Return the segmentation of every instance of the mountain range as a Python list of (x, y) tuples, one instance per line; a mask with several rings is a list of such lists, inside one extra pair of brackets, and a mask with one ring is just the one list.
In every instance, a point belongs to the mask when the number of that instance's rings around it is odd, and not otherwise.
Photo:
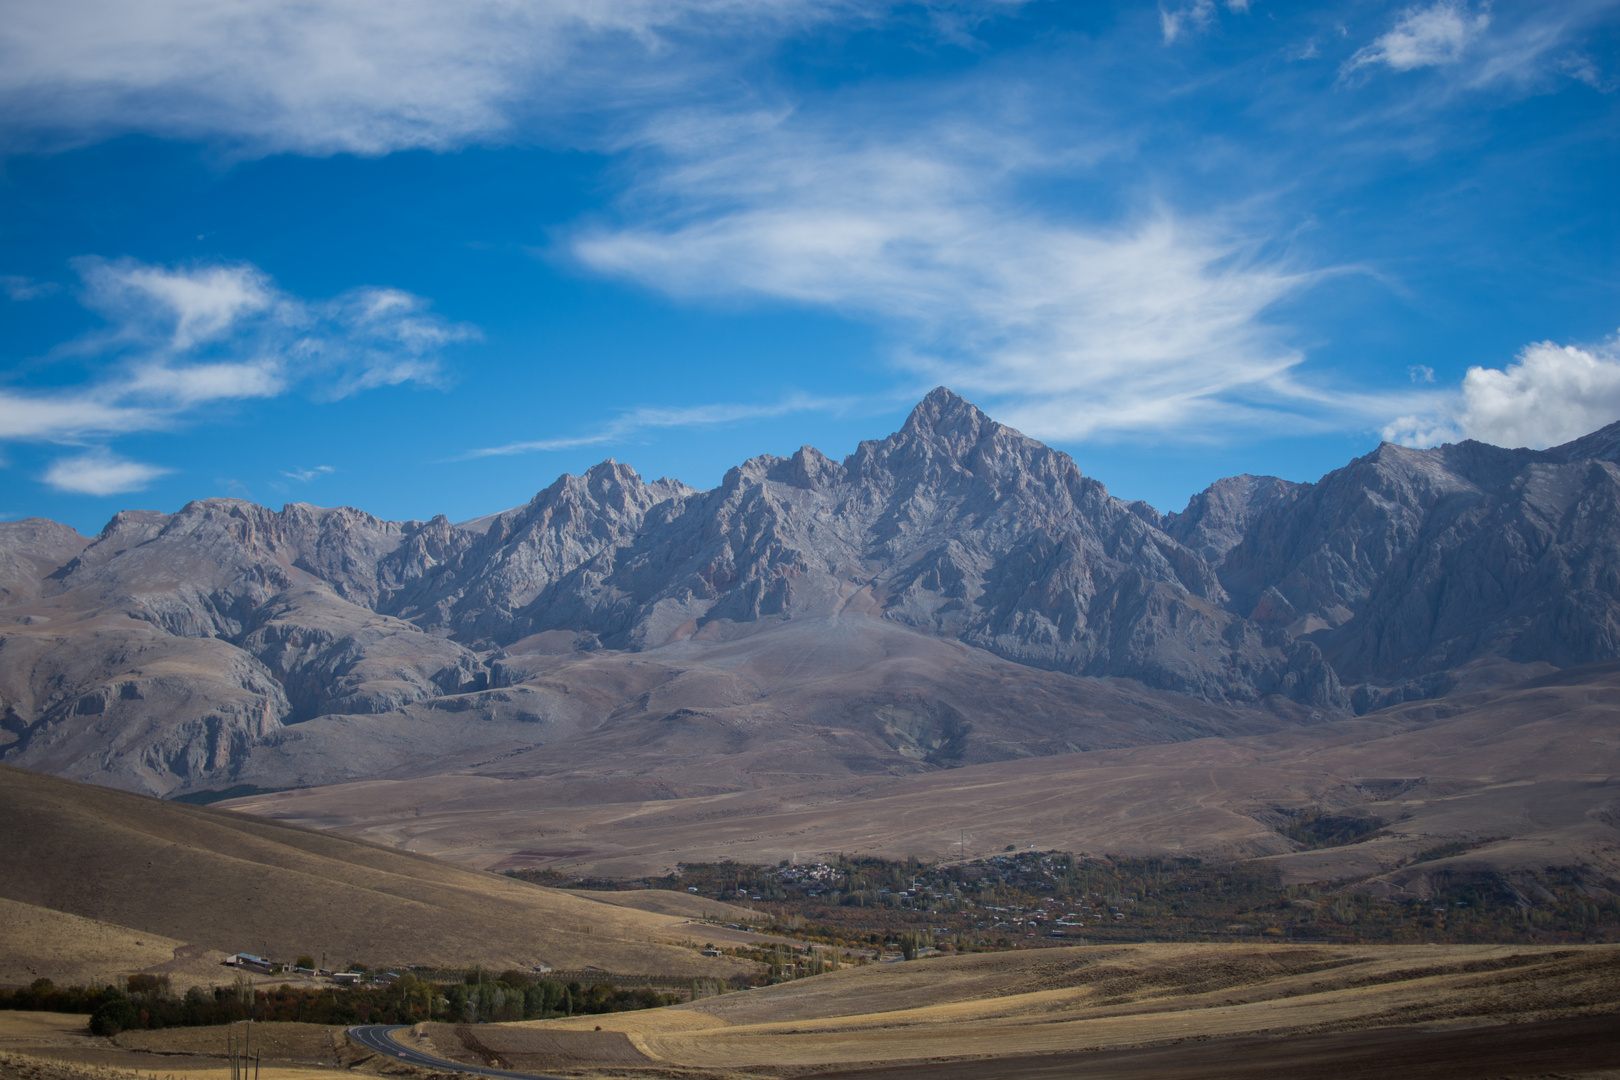
[(1008, 759), (1317, 725), (1410, 701), (1498, 687), (1620, 654), (1620, 423), (1551, 450), (1505, 449), (1474, 442), (1418, 450), (1387, 444), (1310, 484), (1246, 475), (1218, 481), (1173, 514), (1116, 498), (1065, 454), (1019, 434), (943, 387), (921, 401), (899, 431), (835, 462), (812, 448), (745, 461), (707, 492), (667, 479), (649, 483), (614, 460), (549, 485), (524, 506), (470, 521), (384, 521), (357, 510), (205, 498), (171, 513), (122, 511), (93, 539), (42, 518), (0, 524), (0, 762), (153, 794), (283, 788), (464, 769), (555, 777), (559, 784), (658, 798), (861, 775), (899, 775)]

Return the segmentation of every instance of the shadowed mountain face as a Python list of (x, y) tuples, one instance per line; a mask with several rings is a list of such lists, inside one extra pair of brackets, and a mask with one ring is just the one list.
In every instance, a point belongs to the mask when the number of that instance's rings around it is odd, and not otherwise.
[[(202, 500), (173, 513), (121, 512), (94, 541), (39, 519), (0, 525), (0, 750), (7, 763), (161, 793), (247, 782), (268, 787), (412, 772), (460, 755), (465, 765), (535, 754), (588, 771), (596, 753), (668, 763), (672, 737), (690, 763), (747, 743), (764, 758), (797, 755), (807, 777), (927, 768), (1072, 749), (1164, 741), (1360, 711), (1618, 656), (1620, 425), (1551, 451), (1505, 450), (1471, 442), (1422, 452), (1388, 445), (1311, 485), (1253, 476), (1219, 481), (1176, 515), (1117, 500), (1066, 456), (1003, 426), (944, 388), (927, 396), (899, 432), (836, 463), (812, 449), (745, 462), (707, 493), (665, 479), (649, 485), (614, 461), (557, 481), (525, 506), (471, 522), (384, 522), (354, 510)], [(837, 680), (773, 680), (758, 674), (827, 648), (851, 658)], [(658, 712), (665, 683), (682, 686), (681, 705)], [(734, 769), (725, 784), (764, 785), (764, 774)], [(990, 684), (963, 677), (973, 667), (995, 673)], [(740, 640), (754, 658), (736, 669)]]

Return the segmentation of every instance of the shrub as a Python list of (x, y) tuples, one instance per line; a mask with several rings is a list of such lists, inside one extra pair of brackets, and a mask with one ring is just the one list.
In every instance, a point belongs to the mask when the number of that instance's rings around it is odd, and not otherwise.
[(92, 1015), (89, 1024), (92, 1033), (99, 1036), (114, 1036), (125, 1030), (137, 1026), (140, 1020), (139, 1012), (130, 1000), (118, 998), (103, 1003)]

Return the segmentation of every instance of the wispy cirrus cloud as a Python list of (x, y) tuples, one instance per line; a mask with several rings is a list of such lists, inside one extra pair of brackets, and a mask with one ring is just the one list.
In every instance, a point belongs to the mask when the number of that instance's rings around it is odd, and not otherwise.
[[(104, 319), (104, 326), (58, 348), (59, 357), (89, 364), (94, 373), (72, 388), (34, 388), (20, 380), (0, 389), (0, 441), (81, 443), (174, 426), (196, 418), (206, 406), (304, 391), (319, 399), (339, 398), (377, 386), (437, 382), (444, 348), (476, 336), (476, 329), (434, 316), (423, 299), (395, 289), (366, 287), (320, 302), (285, 294), (265, 273), (248, 264), (149, 265), (133, 260), (77, 259), (83, 283), (82, 302)], [(102, 449), (60, 461), (45, 472), (46, 481), (62, 490), (91, 494), (136, 490), (169, 470), (119, 459)]]
[(118, 402), (118, 394), (98, 389), (88, 390), (29, 393), (0, 389), (0, 439), (19, 441), (70, 439), (105, 433), (126, 433), (154, 429), (165, 419), (158, 410)]
[(1611, 13), (1617, 0), (1574, 0), (1552, 5), (1531, 5), (1494, 10), (1489, 3), (1466, 0), (1437, 0), (1430, 4), (1402, 8), (1389, 29), (1356, 51), (1340, 68), (1340, 84), (1354, 84), (1369, 78), (1378, 68), (1402, 74), (1429, 68), (1444, 73), (1453, 90), (1477, 90), (1500, 86), (1534, 89), (1555, 85), (1562, 78), (1576, 79), (1604, 93), (1613, 89), (1613, 78), (1590, 57), (1570, 48), (1580, 31)]
[[(1217, 19), (1217, 6), (1214, 0), (1193, 0), (1193, 2), (1172, 7), (1161, 4), (1159, 10), (1161, 34), (1165, 45), (1171, 45), (1184, 36), (1209, 29)], [(1250, 0), (1225, 0), (1224, 6), (1235, 13), (1246, 13), (1250, 6)]]
[(62, 355), (96, 362), (102, 374), (70, 390), (0, 389), (0, 440), (68, 440), (148, 430), (177, 422), (196, 407), (214, 402), (272, 397), (303, 386), (318, 398), (338, 398), (370, 387), (437, 380), (443, 348), (476, 336), (476, 330), (432, 315), (423, 299), (398, 290), (370, 287), (355, 290), (328, 301), (309, 301), (283, 293), (257, 268), (244, 264), (162, 267), (126, 260), (87, 258), (76, 261), (85, 285), (82, 302), (105, 319), (106, 326), (60, 347)]
[[(1052, 155), (1040, 145), (954, 121), (904, 135), (790, 115), (754, 121), (767, 130), (719, 117), (708, 141), (694, 138), (691, 118), (661, 168), (645, 174), (620, 227), (581, 232), (573, 251), (587, 266), (685, 297), (758, 296), (833, 308), (886, 325), (897, 335), (899, 366), (993, 403), (1000, 414), (1038, 437), (1068, 440), (1151, 430), (1207, 430), (1252, 418), (1254, 411), (1324, 413), (1338, 406), (1295, 380), (1292, 371), (1303, 359), (1266, 320), (1267, 311), (1320, 276), (1266, 255), (1241, 227), (1218, 218), (1190, 218), (1150, 205), (1120, 224), (1095, 225), (1036, 211), (1018, 197), (1020, 182), (1052, 167)], [(747, 132), (727, 143), (726, 130)]]
[[(413, 146), (448, 150), (479, 142), (585, 144), (614, 153), (628, 182), (616, 224), (580, 230), (571, 250), (590, 269), (694, 300), (743, 296), (838, 310), (888, 329), (899, 369), (973, 393), (1034, 435), (1065, 440), (1136, 433), (1194, 434), (1253, 425), (1369, 424), (1420, 411), (1410, 393), (1335, 393), (1311, 382), (1276, 310), (1324, 276), (1321, 267), (1279, 256), (1274, 242), (1295, 224), (1156, 196), (1155, 164), (1167, 173), (1183, 165), (1141, 158), (1099, 198), (1116, 209), (1098, 212), (1057, 188), (1085, 177), (1090, 160), (1110, 154), (1032, 105), (1000, 127), (995, 94), (1056, 100), (1069, 84), (978, 86), (916, 108), (904, 100), (885, 111), (870, 100), (906, 96), (899, 82), (820, 98), (767, 65), (765, 79), (732, 76), (804, 26), (877, 24), (903, 6), (867, 0), (475, 0), (452, 6), (409, 0), (382, 9), (332, 0), (310, 3), (62, 0), (25, 6), (0, 25), (0, 122), (17, 138), (85, 139), (128, 129), (227, 142), (251, 152), (379, 154)], [(169, 268), (107, 263), (86, 269), (87, 296), (109, 318), (109, 331), (80, 345), (119, 357), (119, 370), (75, 393), (0, 393), (0, 438), (79, 438), (172, 423), (211, 402), (274, 396), (301, 386), (326, 397), (437, 376), (437, 354), (464, 330), (430, 317), (420, 297), (366, 288), (323, 303), (287, 297), (252, 267)], [(1503, 12), (1472, 0), (1441, 0), (1383, 11), (1336, 54), (1345, 83), (1423, 71), (1468, 87), (1557, 70), (1600, 88), (1608, 77), (1598, 62), (1567, 52), (1571, 28), (1613, 0), (1580, 0)], [(1168, 57), (1158, 43), (1184, 47), (1251, 6), (1244, 0), (1167, 0), (1138, 10), (1109, 45)], [(477, 456), (606, 444), (658, 428), (728, 422), (721, 411), (639, 410), (594, 430), (475, 450)], [(1131, 121), (1170, 115), (1185, 83), (1140, 96), (1102, 79), (1070, 104), (1110, 116), (1124, 145)], [(1281, 139), (1251, 141), (1274, 175), (1289, 173), (1277, 144), (1313, 143), (1310, 133), (1375, 112), (1338, 93)], [(931, 5), (954, 41), (980, 12), (1017, 8), (1017, 3)], [(1218, 188), (1219, 138), (1175, 149)], [(1205, 87), (1249, 76), (1202, 72)], [(1107, 63), (1102, 48), (1068, 67)]]
[[(1429, 396), (1412, 386), (1360, 387), (1310, 369), (1281, 310), (1332, 275), (1361, 271), (1286, 255), (1289, 224), (1266, 209), (1273, 192), (1253, 191), (1195, 212), (1157, 198), (1153, 167), (1179, 168), (1140, 152), (1148, 137), (1115, 125), (1112, 145), (1071, 119), (1056, 121), (1019, 97), (1015, 79), (919, 104), (892, 96), (878, 105), (848, 93), (830, 110), (688, 111), (649, 123), (636, 147), (644, 155), (614, 225), (580, 230), (572, 250), (587, 267), (690, 300), (751, 297), (839, 310), (890, 330), (897, 366), (971, 394), (1029, 433), (1056, 441), (1144, 435), (1203, 438), (1241, 430), (1371, 429), (1426, 407)], [(1381, 31), (1343, 70), (1363, 73), (1442, 68), (1461, 83), (1495, 82), (1542, 70), (1610, 0), (1574, 0), (1567, 11), (1519, 10), (1506, 16), (1457, 0), (1391, 11)], [(1335, 92), (1292, 117), (1300, 131), (1329, 121), (1349, 130), (1410, 108), (1403, 96), (1377, 90), (1358, 96)], [(1084, 193), (1103, 162), (1128, 160), (1135, 188), (1107, 214), (1092, 213), (1083, 198), (1031, 200), (1029, 190), (1063, 185)], [(1227, 14), (1212, 0), (1159, 7), (1165, 45), (1210, 29)], [(1404, 118), (1432, 146), (1433, 116)], [(1135, 104), (1144, 107), (1184, 88), (1167, 83)], [(1047, 94), (1063, 94), (1050, 80), (1035, 79)], [(1345, 154), (1331, 154), (1334, 171), (1345, 168)], [(1077, 81), (1078, 99), (1099, 87)], [(1383, 139), (1367, 155), (1390, 152)]]
[(263, 0), (152, 0), (135, 6), (116, 0), (57, 0), (9, 6), (0, 33), (0, 118), (15, 135), (76, 140), (131, 130), (178, 137), (224, 137), (255, 152), (380, 154), (406, 148), (450, 149), (485, 140), (527, 139), (559, 114), (668, 97), (731, 66), (785, 33), (832, 19), (848, 22), (879, 18), (891, 5), (865, 0), (656, 0), (470, 0), (455, 4), (410, 0), (384, 5), (328, 0), (290, 5)]
[(262, 270), (247, 264), (156, 267), (133, 260), (77, 259), (76, 264), (85, 282), (84, 303), (106, 319), (108, 327), (69, 346), (72, 351), (106, 352), (124, 357), (128, 373), (120, 388), (125, 395), (188, 407), (208, 400), (273, 396), (301, 383), (309, 386), (316, 397), (332, 399), (379, 386), (434, 381), (439, 375), (439, 357), (447, 346), (477, 337), (476, 329), (435, 316), (424, 299), (391, 287), (364, 286), (327, 300), (307, 300), (280, 291)]
[(1491, 21), (1488, 9), (1474, 10), (1458, 0), (1441, 0), (1431, 6), (1407, 8), (1399, 17), (1393, 27), (1370, 44), (1357, 51), (1345, 65), (1345, 73), (1380, 64), (1397, 71), (1408, 71), (1416, 68), (1458, 63), (1469, 46), (1483, 34)]
[(818, 397), (795, 393), (773, 403), (717, 403), (680, 407), (643, 407), (625, 411), (606, 425), (584, 433), (513, 442), (469, 451), (456, 459), (463, 460), (615, 444), (628, 441), (643, 433), (665, 429), (710, 427), (808, 412), (840, 412), (860, 404), (859, 399)]

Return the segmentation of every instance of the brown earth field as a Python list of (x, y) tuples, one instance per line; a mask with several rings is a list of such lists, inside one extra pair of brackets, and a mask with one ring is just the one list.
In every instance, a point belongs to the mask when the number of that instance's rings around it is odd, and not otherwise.
[[(1620, 663), (1557, 672), (1513, 686), (1411, 703), (1361, 717), (1260, 733), (1007, 760), (913, 774), (809, 781), (689, 798), (577, 801), (585, 788), (578, 769), (567, 778), (452, 772), (405, 781), (372, 781), (262, 795), (221, 804), (278, 820), (320, 828), (480, 868), (546, 867), (568, 873), (625, 876), (665, 873), (684, 860), (768, 863), (835, 852), (932, 859), (983, 856), (1013, 845), (1072, 852), (1274, 859), (1290, 882), (1363, 879), (1388, 890), (1422, 889), (1423, 876), (1437, 870), (1528, 869), (1583, 863), (1615, 874), (1620, 861)], [(1278, 832), (1290, 814), (1304, 809), (1374, 817), (1383, 827), (1368, 842), (1308, 851)], [(1474, 849), (1452, 859), (1405, 866), (1415, 853), (1459, 839)]]
[(465, 1063), (523, 1071), (598, 1076), (796, 1077), (800, 1076), (947, 1077), (1256, 1077), (1315, 1076), (1477, 1077), (1620, 1076), (1620, 947), (1452, 946), (1317, 947), (1202, 944), (1122, 946), (959, 956), (864, 967), (663, 1009), (503, 1025), (418, 1025), (418, 1046)]
[(211, 808), (188, 806), (0, 766), (0, 947), (0, 979), (19, 984), (44, 976), (63, 983), (143, 972), (169, 975), (177, 987), (231, 981), (217, 959), (236, 951), (259, 952), (284, 961), (303, 953), (378, 966), (412, 963), (446, 967), (599, 968), (615, 972), (722, 978), (755, 970), (747, 961), (703, 957), (686, 939), (690, 896), (671, 894), (661, 902), (672, 911), (645, 910), (528, 884), (353, 840)]
[[(0, 1080), (233, 1080), (227, 1049), (228, 1037), (242, 1045), (246, 1024), (129, 1032), (108, 1039), (90, 1035), (84, 1015), (37, 1012), (0, 1012)], [(349, 1045), (341, 1028), (299, 1023), (254, 1023), (251, 1045), (258, 1060), (258, 1080), (335, 1080), (355, 1072), (390, 1075), (425, 1080), (447, 1077), (374, 1057)]]

